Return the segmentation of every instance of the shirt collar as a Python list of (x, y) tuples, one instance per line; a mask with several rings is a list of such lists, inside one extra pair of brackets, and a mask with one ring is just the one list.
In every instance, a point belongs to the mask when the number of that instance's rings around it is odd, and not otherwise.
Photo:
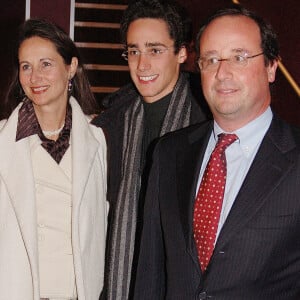
[(18, 117), (18, 121), (16, 135), (16, 141), (18, 141), (29, 136), (37, 134), (39, 135), (40, 132), (42, 132), (35, 113), (34, 108), (31, 101), (27, 98), (25, 98), (21, 107), (19, 110)]
[[(243, 127), (231, 133), (235, 133), (238, 137), (238, 141), (243, 152), (247, 156), (253, 151), (262, 140), (266, 133), (271, 123), (273, 116), (272, 110), (269, 106), (266, 111), (258, 117), (247, 124)], [(213, 133), (215, 141), (219, 140), (217, 135), (225, 131), (214, 121), (214, 126)]]
[(16, 141), (18, 141), (29, 136), (37, 134), (40, 138), (42, 147), (50, 154), (57, 163), (59, 163), (69, 146), (70, 136), (72, 124), (72, 110), (70, 105), (67, 105), (65, 121), (65, 124), (56, 141), (48, 139), (45, 137), (39, 124), (36, 116), (32, 102), (28, 99), (25, 99), (19, 111), (16, 137)]
[[(17, 130), (16, 135), (16, 142), (22, 139), (36, 134), (43, 140), (48, 140), (44, 135), (37, 119), (32, 102), (27, 98), (25, 98), (21, 107), (19, 111), (18, 118)], [(71, 131), (72, 115), (72, 111), (70, 105), (68, 105), (67, 108), (65, 121), (65, 125), (62, 132), (66, 130)]]

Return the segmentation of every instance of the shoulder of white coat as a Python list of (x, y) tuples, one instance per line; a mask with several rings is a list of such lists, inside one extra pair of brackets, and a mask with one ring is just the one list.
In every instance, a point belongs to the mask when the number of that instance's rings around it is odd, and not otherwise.
[(86, 119), (92, 132), (95, 137), (99, 142), (107, 144), (106, 143), (106, 141), (104, 133), (102, 129), (102, 128), (96, 126), (90, 123), (92, 122), (93, 116), (90, 116), (86, 115)]
[(4, 119), (0, 121), (0, 130), (3, 128), (7, 121), (7, 119)]
[(6, 127), (6, 126), (9, 127), (9, 131), (10, 130), (15, 127), (18, 122), (18, 116), (19, 110), (23, 103), (24, 102), (20, 102), (16, 108), (13, 111), (7, 119), (4, 119), (0, 120), (0, 131)]
[(74, 112), (78, 115), (84, 115), (84, 118), (86, 119), (88, 126), (92, 133), (95, 139), (100, 143), (106, 146), (106, 142), (105, 137), (103, 131), (100, 127), (94, 126), (96, 125), (91, 124), (91, 122), (94, 117), (94, 115), (85, 115), (84, 114), (81, 108), (76, 99), (72, 96), (70, 98), (70, 103)]

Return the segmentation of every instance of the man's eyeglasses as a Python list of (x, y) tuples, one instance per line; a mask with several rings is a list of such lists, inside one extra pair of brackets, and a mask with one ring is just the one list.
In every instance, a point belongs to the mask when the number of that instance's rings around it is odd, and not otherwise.
[(152, 59), (157, 59), (161, 58), (164, 53), (170, 49), (174, 47), (173, 46), (169, 47), (164, 47), (160, 46), (158, 47), (154, 47), (148, 48), (144, 51), (142, 51), (138, 49), (133, 48), (129, 48), (125, 51), (122, 54), (122, 56), (125, 60), (130, 61), (135, 61), (139, 59), (139, 58), (142, 54), (146, 55)]
[(211, 56), (213, 57), (203, 57), (198, 60), (198, 63), (200, 70), (210, 71), (214, 71), (218, 69), (219, 66), (222, 61), (227, 61), (231, 66), (236, 67), (243, 67), (247, 65), (248, 63), (248, 59), (254, 58), (264, 54), (263, 52), (250, 56), (248, 56), (247, 53), (243, 54), (235, 54), (227, 58), (222, 58)]

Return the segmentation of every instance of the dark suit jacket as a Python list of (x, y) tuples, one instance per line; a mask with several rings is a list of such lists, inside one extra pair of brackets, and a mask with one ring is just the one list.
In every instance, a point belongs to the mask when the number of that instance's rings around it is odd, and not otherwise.
[(197, 179), (205, 150), (212, 130), (212, 122), (202, 125), (193, 126), (168, 135), (160, 140), (155, 151), (153, 168), (150, 176), (144, 214), (144, 225), (134, 298), (140, 300), (178, 299), (187, 300), (191, 299), (232, 300), (300, 300), (300, 131), (274, 117), (270, 127), (266, 134), (218, 238), (214, 252), (206, 272), (202, 273), (200, 269), (193, 237), (192, 221)]

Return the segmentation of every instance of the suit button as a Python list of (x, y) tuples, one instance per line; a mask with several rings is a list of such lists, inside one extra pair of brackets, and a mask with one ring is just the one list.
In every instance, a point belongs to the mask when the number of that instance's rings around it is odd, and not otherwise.
[(199, 295), (199, 300), (203, 300), (208, 299), (206, 298), (207, 296), (206, 292), (201, 292)]
[(38, 234), (38, 241), (42, 243), (42, 241), (43, 243), (45, 238), (43, 234)]

